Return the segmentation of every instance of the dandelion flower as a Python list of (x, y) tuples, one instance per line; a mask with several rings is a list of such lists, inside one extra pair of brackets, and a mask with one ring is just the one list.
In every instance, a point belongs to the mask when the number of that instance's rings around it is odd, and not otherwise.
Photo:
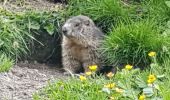
[(86, 79), (87, 78), (81, 75), (79, 77), (81, 81), (85, 81)]
[(104, 85), (105, 88), (107, 88), (111, 89), (115, 87), (115, 83), (112, 83)]
[(133, 66), (128, 64), (128, 65), (125, 66), (125, 69), (130, 70), (134, 67)]
[(147, 79), (148, 84), (149, 84), (153, 83), (156, 79), (155, 75), (152, 75), (152, 74), (148, 76), (148, 81)]
[(93, 73), (89, 71), (89, 72), (84, 73), (88, 76), (89, 76)]
[(152, 80), (148, 79), (147, 82), (148, 84), (152, 84), (154, 82)]
[(156, 54), (157, 53), (152, 51), (148, 53), (148, 56), (152, 57), (156, 55)]
[(115, 88), (115, 91), (118, 93), (123, 93), (124, 91), (124, 90), (119, 88)]
[(149, 79), (153, 80), (154, 82), (156, 79), (155, 75), (151, 74), (150, 76), (149, 74)]
[(139, 96), (139, 100), (145, 100), (146, 96), (143, 94)]
[(111, 72), (110, 72), (106, 75), (108, 78), (111, 78), (115, 75)]
[(90, 68), (89, 69), (92, 71), (96, 71), (97, 69), (97, 65), (92, 65), (88, 67)]

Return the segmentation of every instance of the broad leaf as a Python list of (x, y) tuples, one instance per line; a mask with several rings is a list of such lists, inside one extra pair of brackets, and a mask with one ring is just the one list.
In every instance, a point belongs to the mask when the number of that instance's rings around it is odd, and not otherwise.
[(142, 79), (138, 77), (139, 78), (136, 78), (135, 82), (139, 87), (140, 88), (146, 88), (147, 86), (146, 82), (142, 80)]
[(151, 97), (154, 93), (153, 88), (151, 87), (146, 87), (148, 88), (144, 88), (143, 91), (143, 92), (146, 96)]
[(110, 94), (111, 93), (110, 89), (106, 88), (102, 88), (102, 91), (107, 93)]
[(40, 28), (40, 24), (38, 22), (34, 21), (33, 21), (29, 24), (29, 28), (32, 29), (39, 30)]
[(46, 29), (47, 32), (51, 35), (53, 35), (54, 31), (54, 25), (52, 24), (49, 24), (43, 28)]

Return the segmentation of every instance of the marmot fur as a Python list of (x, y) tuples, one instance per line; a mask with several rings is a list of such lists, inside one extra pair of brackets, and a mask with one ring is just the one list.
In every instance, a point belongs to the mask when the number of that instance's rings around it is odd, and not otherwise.
[(88, 66), (93, 65), (98, 65), (98, 71), (100, 68), (100, 62), (101, 64), (100, 58), (100, 54), (99, 54), (97, 49), (100, 47), (101, 40), (103, 39), (103, 35), (104, 35), (100, 29), (96, 27), (94, 23), (89, 17), (81, 15), (77, 15), (79, 16), (70, 17), (72, 18), (68, 19), (62, 27), (63, 36), (62, 45), (62, 61), (64, 69), (73, 73), (85, 72), (89, 71)]

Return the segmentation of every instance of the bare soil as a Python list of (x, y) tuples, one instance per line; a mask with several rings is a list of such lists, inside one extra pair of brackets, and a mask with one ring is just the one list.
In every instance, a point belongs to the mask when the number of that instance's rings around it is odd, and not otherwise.
[(23, 62), (21, 62), (16, 65), (8, 72), (6, 72), (0, 73), (0, 100), (32, 100), (32, 94), (43, 88), (44, 86), (48, 85), (48, 82), (51, 81), (56, 81), (56, 79), (62, 79), (67, 77), (63, 74), (62, 68), (61, 70), (60, 68), (53, 66), (53, 67), (45, 65), (45, 64), (34, 63), (30, 63), (27, 61)]
[(5, 1), (0, 1), (0, 7), (3, 7), (7, 9), (8, 10), (17, 12), (21, 12), (23, 11), (32, 9), (33, 10), (45, 11), (49, 11), (50, 10), (55, 11), (59, 9), (62, 9), (63, 7), (61, 3), (57, 3), (51, 2), (54, 0), (3, 0)]

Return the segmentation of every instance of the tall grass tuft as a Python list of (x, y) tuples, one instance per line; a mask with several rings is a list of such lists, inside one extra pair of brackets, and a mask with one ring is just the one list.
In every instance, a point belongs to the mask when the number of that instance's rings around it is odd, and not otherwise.
[(153, 51), (157, 52), (158, 61), (161, 62), (162, 62), (162, 60), (169, 56), (169, 36), (165, 36), (159, 33), (159, 31), (154, 22), (155, 21), (151, 21), (145, 20), (146, 21), (135, 22), (131, 22), (131, 24), (123, 25), (125, 24), (121, 23), (115, 28), (111, 31), (109, 35), (105, 38), (102, 49), (102, 54), (106, 57), (105, 61), (110, 64), (131, 64), (142, 67), (143, 66), (147, 66), (145, 65), (149, 64), (150, 60), (148, 57), (148, 52)]
[(0, 17), (0, 45), (1, 43), (0, 48), (1, 53), (2, 53), (8, 56), (8, 57), (15, 58), (17, 54), (18, 55), (21, 55), (25, 53), (26, 53), (26, 49), (24, 48), (27, 48), (27, 42), (26, 42), (28, 38), (28, 37), (25, 35), (29, 33), (25, 31), (27, 30), (22, 28), (25, 27), (17, 23), (20, 21), (21, 21), (23, 20), (19, 20), (15, 14), (11, 12), (9, 12), (3, 9), (1, 9), (0, 12), (1, 12)]
[(66, 11), (67, 16), (65, 17), (76, 15), (82, 14), (90, 17), (96, 22), (99, 27), (100, 27), (105, 31), (109, 30), (112, 26), (113, 25), (114, 25), (120, 20), (125, 20), (127, 19), (129, 15), (127, 14), (129, 13), (131, 8), (130, 6), (126, 7), (121, 1), (122, 0), (69, 0), (69, 3), (67, 8)]

